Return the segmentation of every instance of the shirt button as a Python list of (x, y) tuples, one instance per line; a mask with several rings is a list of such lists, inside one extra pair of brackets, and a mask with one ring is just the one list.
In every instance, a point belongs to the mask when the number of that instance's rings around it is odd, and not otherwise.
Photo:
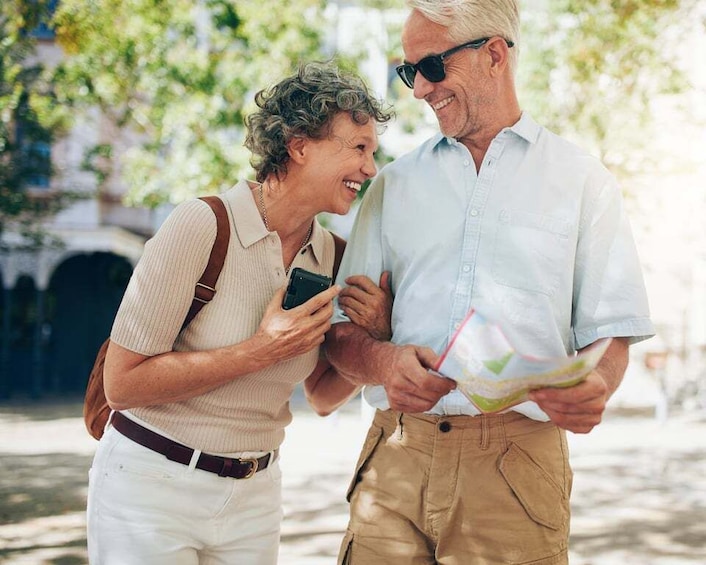
[(472, 268), (468, 265), (464, 265), (462, 270), (466, 273), (470, 271), (471, 269)]
[(446, 433), (450, 431), (452, 426), (451, 425), (448, 421), (443, 421), (439, 423), (438, 428), (442, 433)]
[(470, 162), (467, 158), (465, 161), (464, 159), (464, 163), (463, 161), (464, 166), (468, 167), (470, 164)]
[(477, 209), (472, 209), (470, 214), (474, 217), (478, 216), (479, 213)]

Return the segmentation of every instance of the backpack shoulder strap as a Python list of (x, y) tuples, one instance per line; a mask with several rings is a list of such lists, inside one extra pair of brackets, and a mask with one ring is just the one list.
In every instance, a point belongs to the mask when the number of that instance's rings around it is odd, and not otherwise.
[(230, 224), (224, 202), (219, 196), (207, 196), (199, 198), (210, 206), (216, 216), (217, 226), (217, 234), (205, 269), (195, 287), (193, 300), (191, 306), (182, 326), (182, 330), (189, 324), (204, 305), (211, 301), (215, 295), (215, 285), (222, 270), (227, 252), (230, 236)]
[(346, 241), (335, 233), (330, 232), (334, 240), (335, 252), (333, 271), (333, 278), (335, 281), (341, 261), (346, 245)]

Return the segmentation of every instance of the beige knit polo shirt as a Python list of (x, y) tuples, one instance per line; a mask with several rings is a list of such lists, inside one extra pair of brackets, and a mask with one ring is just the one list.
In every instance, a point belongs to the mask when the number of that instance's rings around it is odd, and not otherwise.
[[(132, 351), (150, 356), (169, 351), (207, 350), (241, 342), (254, 334), (274, 293), (287, 282), (279, 237), (276, 232), (269, 233), (265, 228), (247, 182), (242, 181), (221, 196), (226, 203), (231, 225), (231, 235), (227, 256), (216, 287), (217, 293), (180, 335), (180, 329), (192, 300), (195, 285), (204, 269), (216, 234), (216, 219), (210, 207), (200, 200), (191, 200), (176, 207), (152, 239), (148, 241), (127, 288), (112, 328), (111, 340)], [(279, 446), (284, 439), (284, 428), (292, 419), (288, 401), (295, 385), (312, 373), (318, 359), (318, 349), (237, 379), (205, 394), (181, 402), (131, 409), (136, 417), (180, 442), (208, 453), (221, 454), (249, 451), (269, 451)], [(292, 267), (302, 267), (321, 274), (331, 275), (335, 253), (332, 235), (315, 221), (312, 237), (304, 250), (296, 256)]]

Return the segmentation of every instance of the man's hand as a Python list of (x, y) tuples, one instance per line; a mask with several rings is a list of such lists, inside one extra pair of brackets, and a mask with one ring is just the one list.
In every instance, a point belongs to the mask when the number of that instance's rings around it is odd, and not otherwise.
[(575, 433), (588, 433), (601, 422), (608, 400), (619, 385), (627, 367), (629, 340), (625, 338), (614, 338), (595, 370), (591, 372), (585, 380), (574, 386), (566, 388), (542, 388), (529, 393), (530, 400), (535, 401), (557, 426)]
[(408, 345), (399, 347), (395, 345), (393, 354), (390, 360), (390, 370), (383, 379), (383, 385), (386, 391), (390, 406), (393, 410), (409, 413), (421, 413), (430, 409), (444, 396), (456, 387), (455, 381), (436, 375), (428, 370), (436, 364), (437, 356), (430, 348)]
[(536, 402), (557, 426), (576, 433), (588, 433), (601, 422), (609, 396), (609, 389), (603, 377), (597, 372), (593, 370), (585, 380), (574, 386), (566, 388), (551, 388), (537, 389), (529, 394), (530, 399)]
[(390, 272), (386, 271), (381, 274), (379, 288), (369, 277), (362, 275), (349, 276), (345, 281), (348, 286), (343, 288), (338, 297), (338, 301), (341, 308), (351, 321), (367, 330), (371, 336), (381, 341), (389, 341), (391, 337), (391, 314), (393, 298), (390, 286)]

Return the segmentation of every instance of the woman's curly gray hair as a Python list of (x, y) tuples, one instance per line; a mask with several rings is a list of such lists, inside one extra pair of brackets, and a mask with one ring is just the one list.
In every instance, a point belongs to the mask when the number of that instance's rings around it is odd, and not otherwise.
[(392, 111), (384, 108), (382, 102), (375, 98), (361, 78), (353, 74), (344, 72), (333, 63), (310, 62), (300, 66), (297, 73), (286, 78), (270, 88), (259, 91), (254, 97), (258, 109), (245, 119), (247, 130), (245, 145), (252, 154), (250, 162), (255, 171), (257, 182), (263, 182), (271, 173), (280, 178), (286, 174), (289, 159), (288, 142), (295, 137), (307, 137), (313, 139), (324, 139), (329, 135), (333, 117), (342, 112), (347, 112), (356, 123), (364, 124), (373, 119), (380, 124), (388, 122), (392, 116)]

